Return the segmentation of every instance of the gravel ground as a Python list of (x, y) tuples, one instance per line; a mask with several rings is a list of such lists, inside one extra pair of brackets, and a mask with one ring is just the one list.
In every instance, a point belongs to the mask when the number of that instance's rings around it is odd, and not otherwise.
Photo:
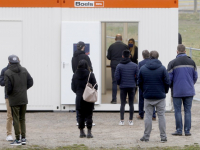
[[(172, 136), (171, 133), (175, 131), (175, 122), (174, 113), (166, 112), (167, 131), (168, 143), (161, 143), (160, 140), (158, 125), (158, 120), (153, 122), (153, 128), (149, 142), (142, 142), (138, 140), (143, 136), (144, 126), (144, 120), (137, 120), (136, 117), (137, 113), (134, 114), (134, 125), (129, 127), (128, 122), (128, 113), (125, 114), (125, 126), (118, 126), (119, 118), (119, 113), (94, 113), (94, 121), (97, 125), (92, 129), (94, 137), (93, 139), (79, 138), (79, 131), (76, 125), (75, 116), (76, 118), (76, 113), (63, 112), (45, 113), (27, 113), (26, 117), (27, 133), (27, 145), (31, 146), (37, 145), (41, 147), (52, 148), (76, 144), (83, 144), (89, 147), (94, 148), (108, 148), (125, 147), (123, 148), (140, 147), (142, 148), (151, 147), (181, 146), (182, 147), (186, 145), (200, 144), (200, 129), (199, 125), (200, 121), (200, 112), (199, 110), (200, 106), (200, 102), (196, 101), (193, 101), (192, 114), (192, 126), (191, 130), (192, 136), (188, 137), (184, 136)], [(13, 148), (9, 144), (9, 142), (5, 141), (6, 135), (6, 113), (1, 111), (0, 116), (0, 148)], [(14, 138), (14, 132), (13, 135)]]

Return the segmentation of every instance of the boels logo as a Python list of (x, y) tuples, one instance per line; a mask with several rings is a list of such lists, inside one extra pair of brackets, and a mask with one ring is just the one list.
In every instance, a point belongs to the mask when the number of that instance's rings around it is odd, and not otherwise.
[(75, 7), (104, 7), (104, 1), (75, 1), (74, 4)]

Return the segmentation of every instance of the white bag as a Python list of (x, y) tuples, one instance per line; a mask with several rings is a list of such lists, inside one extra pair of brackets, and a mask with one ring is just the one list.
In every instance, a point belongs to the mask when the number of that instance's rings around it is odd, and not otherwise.
[(94, 87), (98, 84), (96, 83), (93, 87), (92, 84), (89, 83), (89, 80), (91, 72), (90, 72), (86, 86), (83, 94), (83, 100), (87, 101), (85, 102), (95, 103), (96, 102), (98, 97), (98, 93), (96, 89)]

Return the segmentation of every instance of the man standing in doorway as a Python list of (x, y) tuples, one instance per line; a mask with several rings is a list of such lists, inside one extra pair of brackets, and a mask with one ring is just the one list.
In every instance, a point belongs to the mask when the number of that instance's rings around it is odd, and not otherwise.
[(119, 64), (122, 58), (122, 52), (127, 49), (128, 49), (128, 46), (122, 42), (122, 36), (121, 34), (117, 34), (115, 40), (116, 42), (111, 45), (110, 46), (108, 50), (107, 57), (107, 59), (111, 60), (110, 66), (111, 66), (112, 82), (112, 99), (111, 103), (114, 104), (118, 103), (117, 102), (117, 82), (114, 75), (115, 75), (116, 66)]
[(195, 63), (191, 58), (186, 55), (185, 46), (181, 44), (179, 44), (177, 48), (177, 54), (176, 59), (172, 60), (168, 65), (168, 71), (171, 83), (170, 86), (173, 87), (172, 90), (173, 103), (174, 105), (175, 113), (176, 127), (176, 131), (171, 134), (177, 136), (175, 135), (181, 136), (183, 127), (182, 120), (181, 107), (183, 102), (184, 110), (184, 119), (185, 117), (184, 128), (185, 136), (191, 136), (190, 130), (191, 128), (191, 110), (193, 97), (195, 94), (194, 84), (195, 84), (198, 78), (197, 68)]
[[(5, 91), (8, 96), (10, 106), (12, 111), (14, 128), (15, 132), (16, 140), (11, 143), (11, 145), (21, 145), (21, 144), (25, 145), (26, 143), (26, 131), (25, 116), (27, 104), (28, 104), (27, 91), (33, 84), (33, 80), (32, 78), (26, 69), (19, 64), (19, 60), (17, 56), (15, 55), (11, 55), (8, 57), (9, 63), (9, 64), (8, 68), (5, 73), (4, 77), (5, 81)], [(21, 130), (22, 138), (20, 142), (20, 128)]]
[(145, 114), (145, 129), (143, 137), (139, 140), (144, 141), (149, 141), (150, 135), (152, 128), (152, 119), (153, 111), (154, 107), (156, 107), (159, 123), (159, 128), (160, 132), (161, 142), (165, 142), (167, 141), (166, 130), (165, 111), (166, 101), (165, 103), (166, 93), (168, 93), (170, 81), (169, 80), (169, 76), (166, 69), (158, 59), (159, 55), (157, 51), (151, 51), (150, 54), (150, 59), (140, 70), (138, 80), (138, 84), (140, 89), (142, 89), (143, 93), (144, 100)]
[[(12, 134), (12, 124), (13, 120), (11, 110), (9, 103), (8, 97), (6, 93), (5, 94), (5, 99), (7, 110), (7, 126), (6, 124), (7, 135), (6, 140), (9, 141), (13, 141)], [(1, 86), (5, 86), (4, 75), (5, 71), (8, 69), (9, 65), (8, 63), (8, 66), (2, 69), (0, 77), (0, 84)]]

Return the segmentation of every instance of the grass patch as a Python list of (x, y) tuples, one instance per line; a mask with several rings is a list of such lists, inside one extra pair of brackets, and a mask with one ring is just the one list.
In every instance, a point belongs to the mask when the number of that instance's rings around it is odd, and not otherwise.
[(186, 145), (183, 147), (159, 147), (143, 148), (139, 147), (131, 148), (112, 148), (108, 149), (104, 148), (89, 148), (83, 144), (79, 145), (75, 144), (71, 146), (59, 147), (53, 149), (42, 147), (36, 146), (38, 145), (28, 146), (19, 146), (12, 148), (6, 148), (0, 149), (1, 150), (200, 150), (200, 148), (198, 144), (192, 145)]

